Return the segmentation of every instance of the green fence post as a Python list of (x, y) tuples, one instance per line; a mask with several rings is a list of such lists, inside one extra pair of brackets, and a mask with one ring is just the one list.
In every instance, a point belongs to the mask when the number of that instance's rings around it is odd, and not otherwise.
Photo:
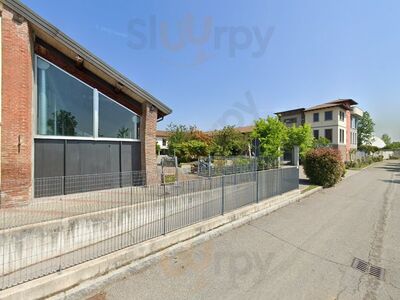
[(164, 182), (163, 184), (163, 213), (164, 213), (163, 220), (163, 235), (166, 235), (166, 186)]
[(222, 182), (221, 184), (222, 188), (221, 187), (222, 191), (222, 204), (221, 209), (222, 215), (224, 215), (225, 205), (225, 179), (225, 175), (223, 174), (221, 178)]

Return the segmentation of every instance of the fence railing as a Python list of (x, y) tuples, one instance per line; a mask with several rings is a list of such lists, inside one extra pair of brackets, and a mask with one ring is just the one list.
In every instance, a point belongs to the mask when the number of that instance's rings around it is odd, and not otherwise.
[(265, 170), (273, 169), (278, 167), (279, 163), (277, 159), (273, 159), (266, 157), (217, 157), (212, 156), (208, 157), (203, 157), (198, 160), (198, 166), (197, 175), (205, 177), (209, 177), (242, 173)]
[(0, 209), (0, 290), (49, 274), (54, 273), (84, 262), (173, 231), (235, 210), (246, 205), (256, 203), (298, 188), (299, 182), (299, 171), (295, 166), (276, 169), (250, 172), (204, 178), (171, 184), (160, 184), (144, 186), (124, 186), (113, 189), (68, 195), (46, 199), (36, 199), (25, 207)]
[(105, 173), (99, 174), (75, 175), (40, 178), (36, 178), (34, 188), (35, 198), (72, 194), (92, 191), (109, 189), (134, 186), (142, 186), (146, 184), (146, 172), (142, 171), (130, 171), (128, 172)]

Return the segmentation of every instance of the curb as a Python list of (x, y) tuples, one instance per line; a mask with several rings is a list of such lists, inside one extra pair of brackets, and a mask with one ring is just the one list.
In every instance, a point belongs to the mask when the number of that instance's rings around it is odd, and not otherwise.
[[(269, 207), (253, 213), (249, 215), (216, 228), (185, 241), (179, 243), (168, 248), (135, 261), (131, 262), (130, 264), (96, 278), (90, 279), (71, 289), (55, 295), (48, 299), (55, 300), (75, 300), (94, 296), (107, 286), (137, 272), (158, 262), (165, 258), (187, 250), (195, 246), (199, 245), (259, 218), (266, 216), (284, 207), (307, 198), (323, 189), (322, 187), (318, 187), (305, 193), (291, 195), (279, 203), (275, 203)], [(260, 204), (254, 204), (251, 206), (256, 206)]]
[(323, 188), (322, 186), (318, 186), (314, 188), (303, 193), (304, 192), (301, 192), (301, 196), (303, 196), (300, 200), (304, 198), (306, 198), (324, 189)]
[(246, 206), (218, 217), (189, 226), (162, 236), (123, 249), (53, 274), (33, 280), (0, 292), (0, 299), (39, 299), (44, 298), (57, 299), (81, 299), (92, 295), (111, 283), (121, 279), (127, 275), (138, 271), (159, 261), (169, 255), (186, 250), (254, 220), (269, 214), (281, 208), (305, 198), (318, 191), (317, 188), (302, 195), (298, 189), (285, 194), (277, 196), (261, 202)]

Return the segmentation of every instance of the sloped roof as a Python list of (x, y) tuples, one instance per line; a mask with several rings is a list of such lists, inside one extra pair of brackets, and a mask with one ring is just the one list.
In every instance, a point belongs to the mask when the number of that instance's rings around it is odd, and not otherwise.
[(328, 108), (336, 107), (341, 106), (348, 109), (352, 106), (357, 105), (358, 103), (352, 99), (340, 99), (336, 100), (321, 104), (307, 108), (301, 108), (285, 111), (274, 113), (277, 115), (286, 114), (284, 115), (290, 114), (294, 114), (299, 112), (310, 111)]
[(288, 110), (289, 111), (276, 112), (275, 115), (288, 114), (294, 114), (305, 111), (305, 108), (296, 108), (298, 109)]
[(91, 68), (103, 74), (105, 78), (109, 79), (111, 78), (129, 92), (134, 94), (142, 100), (147, 102), (155, 106), (163, 116), (170, 114), (173, 111), (166, 105), (139, 86), (107, 64), (99, 58), (83, 47), (76, 42), (47, 21), (38, 15), (25, 5), (16, 0), (0, 0), (3, 4), (26, 19), (33, 27), (38, 29), (38, 34), (45, 34), (58, 42), (64, 48), (69, 50), (82, 58), (85, 62), (85, 64), (89, 64)]
[(255, 126), (253, 125), (248, 126), (236, 127), (235, 129), (241, 132), (242, 133), (251, 133), (253, 130)]
[(167, 131), (163, 130), (157, 130), (156, 135), (156, 137), (160, 137), (164, 138), (169, 137), (169, 134), (171, 134)]
[(348, 108), (354, 105), (357, 105), (358, 103), (352, 99), (340, 99), (336, 100), (325, 103), (318, 105), (305, 109), (305, 111), (310, 111), (328, 108), (336, 107), (341, 106), (347, 108)]
[(386, 143), (380, 138), (376, 136), (375, 136), (371, 139), (372, 145), (373, 146), (374, 146), (380, 149), (384, 148), (385, 146), (386, 148)]

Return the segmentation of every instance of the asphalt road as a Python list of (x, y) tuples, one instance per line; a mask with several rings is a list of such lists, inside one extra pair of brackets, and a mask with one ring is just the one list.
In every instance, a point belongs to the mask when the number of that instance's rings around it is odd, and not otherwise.
[[(138, 273), (129, 275), (125, 279), (105, 288), (96, 298), (101, 299), (284, 299), (400, 299), (400, 161), (389, 161), (374, 166), (347, 179), (335, 188), (324, 190), (298, 203), (291, 205), (225, 234), (213, 240), (189, 250), (170, 257)], [(352, 263), (355, 257), (365, 260), (372, 265), (384, 268), (386, 274), (382, 280), (353, 268)]]

